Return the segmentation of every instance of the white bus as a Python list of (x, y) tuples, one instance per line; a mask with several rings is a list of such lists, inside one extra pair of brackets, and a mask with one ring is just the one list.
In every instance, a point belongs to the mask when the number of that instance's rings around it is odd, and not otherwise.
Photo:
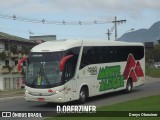
[(94, 96), (107, 93), (116, 91), (125, 90), (128, 92), (130, 92), (134, 86), (135, 87), (143, 85), (145, 81), (145, 64), (144, 45), (141, 43), (133, 43), (116, 41), (96, 40), (59, 40), (55, 41), (49, 41), (38, 45), (31, 49), (29, 56), (20, 60), (18, 64), (18, 68), (20, 69), (20, 64), (25, 61), (27, 61), (27, 65), (25, 87), (25, 100), (29, 101), (52, 102), (57, 103), (70, 102), (68, 101), (79, 100), (82, 104), (86, 101), (88, 97)]

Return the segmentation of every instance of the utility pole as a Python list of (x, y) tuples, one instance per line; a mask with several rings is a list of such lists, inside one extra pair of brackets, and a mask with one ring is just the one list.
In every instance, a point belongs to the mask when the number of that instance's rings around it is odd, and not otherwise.
[(117, 32), (117, 24), (124, 23), (128, 20), (117, 20), (117, 17), (115, 15), (115, 20), (111, 22), (115, 23), (114, 24), (115, 28), (115, 40), (117, 40), (117, 35), (118, 37)]
[(110, 36), (111, 34), (109, 30), (109, 28), (107, 33), (106, 33), (108, 36), (108, 40), (110, 40)]

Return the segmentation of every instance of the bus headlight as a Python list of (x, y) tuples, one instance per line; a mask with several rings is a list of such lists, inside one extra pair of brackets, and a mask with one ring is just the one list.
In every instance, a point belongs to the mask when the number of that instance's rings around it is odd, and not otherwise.
[(25, 92), (28, 94), (31, 92), (27, 90)]
[(61, 91), (56, 90), (58, 91), (55, 92), (56, 94), (60, 92)]

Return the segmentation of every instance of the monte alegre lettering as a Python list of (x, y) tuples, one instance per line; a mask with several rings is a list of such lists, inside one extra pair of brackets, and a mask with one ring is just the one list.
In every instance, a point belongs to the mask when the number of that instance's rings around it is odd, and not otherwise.
[(111, 89), (116, 89), (120, 87), (123, 87), (124, 85), (124, 76), (120, 74), (120, 67), (119, 65), (117, 66), (110, 66), (102, 67), (99, 69), (98, 78), (96, 79), (101, 80), (100, 84), (99, 91), (103, 91)]

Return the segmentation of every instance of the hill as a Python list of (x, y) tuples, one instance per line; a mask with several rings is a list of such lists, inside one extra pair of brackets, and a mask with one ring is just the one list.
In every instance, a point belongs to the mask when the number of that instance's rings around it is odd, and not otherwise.
[(155, 23), (148, 29), (140, 29), (132, 32), (126, 33), (119, 38), (120, 41), (137, 42), (144, 42), (142, 43), (147, 42), (154, 42), (156, 43), (159, 38), (160, 40), (160, 21), (159, 21)]

